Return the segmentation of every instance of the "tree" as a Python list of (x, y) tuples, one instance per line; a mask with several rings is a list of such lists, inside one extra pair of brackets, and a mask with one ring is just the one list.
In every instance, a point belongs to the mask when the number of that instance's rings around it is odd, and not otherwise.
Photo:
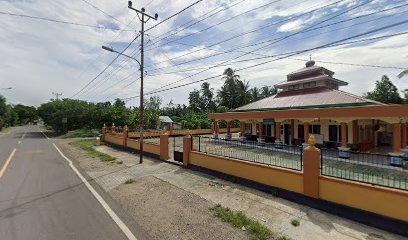
[(376, 81), (376, 85), (374, 90), (370, 92), (368, 92), (363, 96), (369, 99), (389, 104), (398, 104), (402, 103), (402, 99), (399, 93), (397, 88), (389, 79), (386, 75), (383, 75), (381, 79), (382, 80)]
[(274, 87), (264, 86), (261, 88), (261, 92), (260, 94), (262, 98), (265, 98), (276, 94), (277, 93), (277, 89)]
[(216, 107), (216, 105), (213, 98), (214, 96), (213, 90), (214, 89), (210, 88), (210, 84), (208, 82), (204, 82), (201, 86), (201, 92), (202, 102), (203, 104), (202, 109), (211, 111), (215, 111)]
[(201, 101), (200, 92), (198, 90), (194, 89), (193, 91), (189, 93), (189, 102), (190, 108), (191, 108), (195, 111), (199, 111), (202, 109), (200, 108), (202, 104)]
[(403, 70), (400, 74), (399, 72), (398, 78), (401, 78), (407, 75), (408, 75), (408, 69)]
[(260, 100), (262, 96), (258, 88), (257, 87), (253, 87), (255, 88), (250, 89), (251, 100), (250, 101), (252, 102)]
[(235, 70), (231, 69), (232, 68), (228, 68), (224, 70), (222, 79), (226, 80), (225, 81), (223, 85), (220, 90), (219, 90), (217, 95), (219, 103), (219, 104), (230, 108), (231, 109), (235, 108), (239, 106), (239, 98), (237, 90), (238, 83), (240, 79), (239, 75), (235, 74)]
[(406, 89), (402, 91), (404, 96), (404, 103), (407, 104), (408, 104), (408, 89)]

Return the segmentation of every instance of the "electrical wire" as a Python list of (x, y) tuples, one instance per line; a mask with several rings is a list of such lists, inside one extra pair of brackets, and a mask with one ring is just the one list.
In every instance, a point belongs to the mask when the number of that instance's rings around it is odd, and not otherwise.
[(102, 30), (109, 30), (116, 31), (121, 29), (112, 29), (101, 26), (97, 26), (88, 24), (84, 24), (80, 23), (65, 21), (54, 19), (43, 17), (34, 16), (22, 14), (12, 13), (1, 11), (0, 12), (1, 15), (6, 15), (15, 17), (19, 17), (33, 19), (51, 22), (63, 24), (72, 25), (81, 27), (85, 27)]
[(199, 0), (191, 4), (174, 14), (168, 17), (161, 21), (149, 28), (144, 31), (146, 32), (158, 26), (172, 18), (180, 14), (190, 8), (203, 1), (204, 0)]
[[(356, 35), (326, 44), (316, 47), (298, 51), (285, 53), (280, 55), (284, 55), (284, 56), (274, 59), (255, 64), (235, 70), (240, 71), (256, 67), (272, 62), (288, 58), (297, 55), (311, 51), (330, 47), (350, 44), (376, 40), (381, 39), (408, 34), (408, 32), (403, 32), (394, 34), (390, 34), (377, 37), (370, 38), (347, 42), (341, 43), (344, 41), (379, 31), (381, 31), (389, 28), (408, 23), (408, 20), (407, 20), (394, 24), (371, 31)], [(187, 83), (165, 89), (160, 90), (153, 92), (146, 93), (145, 95), (150, 95), (183, 87), (197, 83), (209, 80), (223, 76), (222, 73), (218, 75), (209, 77), (192, 82)], [(129, 97), (121, 100), (126, 100), (136, 98), (141, 96), (132, 96), (134, 97)]]
[(117, 54), (117, 55), (103, 70), (99, 73), (90, 81), (83, 87), (77, 92), (72, 96), (69, 98), (73, 98), (83, 91), (100, 76), (121, 56), (121, 53), (122, 53), (128, 49), (139, 36), (140, 35), (138, 35), (120, 52), (120, 54)]

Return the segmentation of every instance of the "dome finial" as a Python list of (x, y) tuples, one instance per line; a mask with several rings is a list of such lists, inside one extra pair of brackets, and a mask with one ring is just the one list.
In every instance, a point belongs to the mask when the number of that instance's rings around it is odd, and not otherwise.
[(309, 67), (314, 66), (315, 62), (315, 61), (312, 60), (312, 54), (310, 54), (309, 57), (309, 61), (306, 62), (306, 67)]

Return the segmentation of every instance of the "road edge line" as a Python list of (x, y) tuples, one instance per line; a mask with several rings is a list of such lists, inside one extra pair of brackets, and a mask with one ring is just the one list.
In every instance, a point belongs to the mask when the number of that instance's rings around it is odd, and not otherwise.
[(54, 147), (59, 153), (69, 164), (69, 165), (85, 185), (88, 189), (94, 196), (106, 211), (108, 214), (112, 219), (118, 226), (126, 236), (129, 240), (138, 240), (126, 225), (117, 215), (100, 195), (92, 186), (82, 175), (75, 166), (74, 166), (72, 161), (62, 153), (60, 149), (57, 147), (55, 143), (52, 143)]

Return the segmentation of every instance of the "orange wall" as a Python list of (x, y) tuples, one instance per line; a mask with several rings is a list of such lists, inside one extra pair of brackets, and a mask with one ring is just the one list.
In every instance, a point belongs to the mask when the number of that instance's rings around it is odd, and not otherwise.
[(323, 176), (319, 176), (319, 194), (320, 198), (328, 201), (379, 214), (385, 216), (404, 221), (408, 221), (408, 192), (391, 189), (348, 181)]
[(110, 135), (112, 134), (107, 134), (105, 137), (105, 141), (108, 142), (119, 145), (123, 145), (123, 138), (118, 136)]
[[(149, 143), (145, 143), (144, 141), (143, 145), (144, 151), (150, 153), (155, 154), (160, 156), (160, 145)], [(105, 137), (105, 141), (111, 143), (118, 145), (123, 145), (123, 139), (122, 137), (118, 137), (107, 134)], [(127, 146), (130, 148), (138, 150), (140, 149), (140, 142), (132, 139), (127, 139)]]
[(260, 183), (280, 188), (299, 193), (303, 193), (303, 177), (301, 172), (294, 171), (275, 167), (266, 166), (264, 165), (237, 160), (232, 160), (227, 158), (191, 151), (190, 164), (191, 164), (205, 168), (239, 177)]

